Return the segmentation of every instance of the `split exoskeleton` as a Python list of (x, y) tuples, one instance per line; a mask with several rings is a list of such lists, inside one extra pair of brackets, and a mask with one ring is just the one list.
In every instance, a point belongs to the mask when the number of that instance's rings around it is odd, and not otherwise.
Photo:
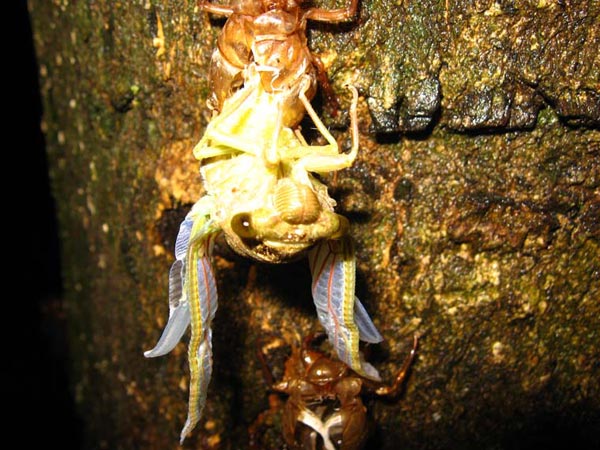
[(371, 425), (363, 399), (364, 396), (392, 397), (397, 395), (415, 356), (418, 339), (414, 337), (412, 349), (398, 372), (392, 385), (388, 385), (368, 379), (348, 368), (346, 364), (329, 356), (313, 345), (321, 338), (319, 334), (306, 336), (300, 349), (295, 348), (286, 363), (283, 381), (273, 382), (271, 373), (262, 356), (271, 387), (275, 391), (286, 394), (288, 398), (283, 410), (282, 425), (284, 438), (290, 450), (359, 450), (363, 447), (371, 432)]
[(299, 101), (298, 94), (306, 76), (309, 82), (305, 89), (305, 95), (310, 101), (316, 93), (317, 78), (326, 89), (330, 90), (321, 60), (312, 54), (307, 44), (306, 32), (307, 20), (327, 22), (340, 22), (349, 20), (355, 16), (359, 0), (351, 0), (346, 8), (330, 10), (315, 8), (302, 9), (303, 0), (238, 0), (230, 6), (201, 3), (202, 9), (211, 13), (228, 17), (218, 40), (217, 46), (212, 56), (210, 75), (212, 94), (209, 104), (219, 112), (224, 102), (233, 92), (241, 87), (245, 81), (244, 72), (248, 65), (254, 64), (259, 72), (264, 89), (270, 93), (285, 90), (289, 93), (282, 101), (282, 124), (294, 128), (304, 117), (304, 105)]
[[(193, 207), (181, 224), (175, 247), (175, 259), (169, 278), (169, 320), (155, 348), (145, 353), (146, 357), (156, 357), (171, 352), (190, 324), (191, 330), (188, 352), (190, 371), (190, 393), (188, 417), (181, 434), (181, 442), (200, 420), (212, 369), (211, 323), (217, 308), (216, 284), (211, 261), (214, 239), (220, 232), (236, 252), (262, 262), (283, 263), (308, 255), (313, 280), (312, 292), (318, 316), (341, 361), (365, 378), (380, 379), (376, 369), (364, 361), (359, 350), (359, 339), (374, 344), (383, 339), (355, 294), (355, 257), (349, 237), (347, 220), (334, 212), (335, 201), (329, 197), (326, 186), (313, 175), (348, 168), (353, 162), (358, 151), (357, 90), (350, 86), (353, 97), (350, 110), (352, 147), (349, 153), (340, 153), (336, 142), (309, 103), (315, 89), (315, 71), (304, 33), (307, 19), (338, 21), (351, 16), (356, 8), (356, 0), (345, 10), (324, 11), (319, 9), (302, 10), (294, 1), (242, 1), (231, 7), (203, 4), (204, 10), (229, 16), (211, 68), (215, 113), (193, 154), (202, 162), (201, 173), (206, 193)], [(297, 127), (299, 121), (307, 113), (328, 144), (308, 145)], [(286, 61), (271, 57), (282, 49), (278, 44), (299, 51), (301, 57)], [(232, 52), (244, 56), (232, 64), (228, 55)], [(229, 22), (252, 24), (245, 27), (228, 27)], [(300, 68), (292, 68), (299, 58)], [(274, 32), (268, 34), (270, 22)]]

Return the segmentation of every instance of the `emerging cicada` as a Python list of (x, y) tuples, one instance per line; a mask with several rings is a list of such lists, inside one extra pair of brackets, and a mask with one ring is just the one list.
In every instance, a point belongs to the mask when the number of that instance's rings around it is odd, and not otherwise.
[[(230, 16), (213, 59), (212, 77), (215, 114), (193, 153), (202, 163), (201, 173), (206, 193), (194, 206), (181, 225), (175, 248), (176, 260), (170, 271), (169, 320), (156, 347), (144, 354), (148, 357), (161, 356), (171, 351), (191, 323), (191, 335), (188, 352), (190, 371), (190, 395), (188, 417), (181, 434), (182, 441), (198, 422), (205, 400), (212, 369), (211, 323), (217, 308), (217, 292), (211, 261), (214, 237), (221, 232), (234, 251), (262, 262), (277, 263), (287, 262), (308, 254), (313, 280), (312, 292), (318, 316), (341, 360), (362, 376), (376, 380), (380, 379), (376, 369), (362, 359), (359, 349), (359, 339), (371, 343), (381, 342), (382, 338), (355, 294), (355, 257), (347, 232), (348, 220), (334, 212), (335, 201), (329, 197), (326, 186), (313, 175), (348, 168), (353, 162), (358, 152), (357, 90), (350, 86), (353, 98), (350, 110), (352, 145), (350, 153), (340, 153), (336, 142), (314, 111), (309, 100), (315, 89), (315, 69), (303, 35), (308, 18), (337, 22), (351, 16), (356, 8), (356, 0), (345, 10), (301, 9), (295, 1), (242, 1), (232, 8), (203, 3), (203, 9)], [(306, 112), (328, 144), (319, 146), (308, 145), (296, 126)], [(283, 49), (291, 59), (286, 61), (276, 57)], [(240, 56), (235, 64), (231, 63), (232, 53)], [(245, 26), (230, 28), (229, 22)], [(300, 68), (290, 68), (301, 59)]]

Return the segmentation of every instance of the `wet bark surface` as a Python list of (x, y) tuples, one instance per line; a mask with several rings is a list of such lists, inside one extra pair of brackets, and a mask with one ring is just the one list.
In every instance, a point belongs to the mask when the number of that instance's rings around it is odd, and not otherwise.
[[(422, 338), (403, 396), (393, 401), (365, 400), (376, 425), (369, 449), (501, 448), (562, 448), (566, 445), (598, 445), (600, 426), (600, 131), (600, 5), (595, 1), (410, 1), (364, 0), (355, 23), (310, 27), (310, 45), (323, 60), (344, 112), (349, 105), (345, 82), (360, 88), (361, 149), (354, 166), (325, 179), (341, 213), (349, 218), (358, 256), (358, 294), (387, 341), (371, 350), (371, 360), (390, 381), (410, 349), (415, 332)], [(154, 345), (167, 318), (167, 278), (179, 222), (203, 191), (192, 151), (209, 119), (207, 69), (221, 24), (198, 10), (194, 1), (29, 1), (44, 108), (43, 123), (59, 217), (74, 392), (85, 427), (86, 448), (161, 449), (176, 447), (187, 409), (186, 343), (180, 343), (169, 356), (149, 361), (141, 353)], [(283, 448), (280, 427), (281, 403), (270, 402), (255, 348), (271, 341), (282, 343), (282, 355), (269, 361), (276, 376), (282, 374), (285, 351), (319, 328), (310, 296), (310, 278), (306, 261), (276, 267), (252, 262), (235, 255), (223, 242), (217, 242), (215, 256), (220, 302), (213, 329), (215, 367), (203, 419), (184, 447), (208, 449), (250, 448), (249, 428), (262, 448)], [(345, 114), (336, 116), (325, 100), (320, 109), (344, 149), (350, 145)]]

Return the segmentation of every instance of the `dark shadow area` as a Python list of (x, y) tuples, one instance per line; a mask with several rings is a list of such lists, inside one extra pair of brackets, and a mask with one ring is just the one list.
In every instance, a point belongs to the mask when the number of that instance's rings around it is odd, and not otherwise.
[[(422, 442), (421, 449), (432, 450), (448, 449), (455, 450), (562, 450), (566, 449), (575, 450), (593, 450), (598, 448), (599, 441), (596, 429), (592, 424), (566, 418), (570, 414), (560, 415), (540, 413), (517, 425), (518, 417), (513, 418), (505, 417), (498, 421), (496, 429), (479, 430), (479, 434), (466, 434), (463, 429), (457, 433), (457, 426), (441, 429), (433, 436), (418, 432), (414, 433), (410, 430), (388, 430), (376, 425), (373, 433), (367, 442), (366, 449), (412, 448), (409, 446), (415, 442)], [(389, 441), (390, 432), (394, 435), (394, 447), (385, 446), (385, 442)], [(398, 414), (411, 414), (409, 410), (399, 411)], [(521, 431), (514, 431), (518, 426)]]
[(9, 78), (5, 94), (8, 98), (8, 138), (4, 147), (7, 178), (13, 177), (8, 190), (9, 204), (5, 216), (8, 226), (4, 236), (5, 246), (5, 260), (10, 267), (6, 302), (10, 308), (4, 317), (9, 338), (5, 340), (9, 354), (5, 358), (9, 382), (3, 384), (9, 401), (7, 430), (28, 448), (56, 447), (63, 449), (81, 448), (82, 426), (76, 415), (67, 371), (69, 359), (65, 316), (61, 298), (62, 294), (58, 234), (54, 203), (51, 194), (44, 140), (40, 127), (42, 112), (37, 67), (26, 0), (8, 3), (9, 13), (8, 70)]
[(571, 449), (576, 450), (596, 449), (600, 447), (600, 412), (591, 405), (574, 404), (572, 410), (566, 411), (542, 411), (537, 415), (523, 420), (524, 425), (521, 430), (504, 437), (501, 442), (501, 448), (509, 450), (535, 450), (539, 449), (552, 450)]

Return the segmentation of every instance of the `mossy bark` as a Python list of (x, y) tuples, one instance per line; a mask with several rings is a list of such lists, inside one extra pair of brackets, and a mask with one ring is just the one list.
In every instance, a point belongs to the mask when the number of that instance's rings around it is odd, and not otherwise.
[[(596, 1), (513, 0), (402, 1), (364, 0), (355, 23), (311, 27), (310, 46), (323, 58), (343, 109), (348, 108), (343, 83), (355, 84), (361, 92), (361, 151), (354, 166), (326, 180), (342, 214), (350, 218), (358, 256), (358, 293), (387, 341), (375, 351), (374, 362), (388, 380), (402, 363), (416, 332), (423, 337), (403, 397), (394, 402), (368, 401), (377, 426), (372, 449), (532, 448), (540, 442), (552, 446), (563, 431), (571, 441), (598, 443), (600, 412), (600, 82), (600, 4)], [(155, 344), (167, 316), (167, 275), (178, 224), (203, 191), (191, 151), (209, 119), (207, 69), (222, 21), (211, 21), (192, 0), (127, 2), (100, 0), (92, 2), (29, 0), (40, 72), (46, 139), (60, 222), (74, 389), (86, 429), (86, 448), (153, 449), (174, 448), (187, 411), (187, 373), (185, 343), (164, 359), (145, 360), (141, 353)], [(255, 346), (266, 339), (278, 338), (290, 345), (318, 326), (310, 297), (307, 262), (278, 266), (260, 265), (236, 256), (220, 243), (216, 252), (220, 305), (214, 325), (215, 368), (203, 421), (185, 446), (191, 448), (248, 449), (248, 429), (270, 405)], [(275, 405), (271, 420), (263, 422), (259, 438), (264, 448), (282, 448)], [(344, 147), (348, 141), (343, 114), (337, 118), (326, 103), (321, 110)]]

